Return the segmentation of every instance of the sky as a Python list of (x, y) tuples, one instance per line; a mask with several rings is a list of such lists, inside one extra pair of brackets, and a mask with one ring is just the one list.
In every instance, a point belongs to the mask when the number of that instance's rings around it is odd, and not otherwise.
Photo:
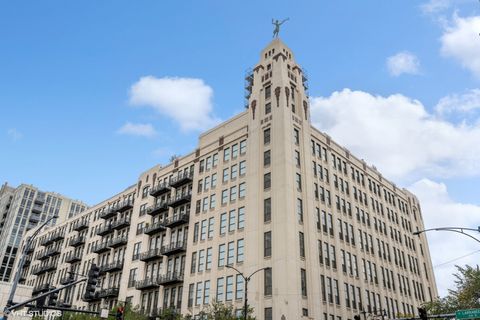
[[(316, 127), (380, 170), (389, 179), (415, 193), (420, 198), (426, 227), (457, 226), (476, 228), (480, 223), (480, 73), (480, 2), (473, 0), (435, 0), (253, 1), (58, 1), (41, 1), (4, 1), (0, 3), (0, 179), (12, 185), (27, 183), (77, 199), (93, 205), (135, 183), (140, 173), (157, 164), (167, 164), (171, 156), (189, 153), (195, 148), (199, 133), (244, 110), (244, 73), (258, 62), (260, 51), (270, 42), (272, 34), (271, 18), (289, 18), (279, 34), (308, 73), (312, 121)], [(480, 255), (478, 243), (454, 233), (430, 232), (428, 236), (440, 296), (453, 286), (454, 264), (476, 264)]]

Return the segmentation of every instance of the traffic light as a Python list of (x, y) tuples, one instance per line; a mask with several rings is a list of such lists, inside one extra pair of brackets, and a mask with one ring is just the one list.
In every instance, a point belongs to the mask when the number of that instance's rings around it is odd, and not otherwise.
[(427, 320), (428, 318), (426, 308), (422, 307), (419, 307), (418, 310), (419, 316), (421, 320)]
[(85, 289), (85, 297), (88, 298), (93, 297), (95, 292), (96, 287), (98, 282), (98, 279), (100, 275), (100, 270), (98, 266), (95, 265), (97, 264), (92, 264), (90, 269), (88, 273), (88, 277), (87, 282)]
[(354, 315), (354, 320), (360, 320), (360, 318), (361, 320), (360, 315)]
[(55, 292), (54, 292), (49, 295), (48, 306), (53, 306), (57, 305), (58, 298), (59, 294), (59, 291)]
[(116, 320), (123, 320), (124, 318), (124, 314), (125, 310), (124, 307), (121, 306), (117, 308), (116, 316)]

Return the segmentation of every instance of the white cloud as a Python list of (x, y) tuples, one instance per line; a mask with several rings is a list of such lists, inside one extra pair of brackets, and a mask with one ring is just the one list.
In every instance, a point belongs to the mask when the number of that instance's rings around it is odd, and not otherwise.
[(12, 128), (7, 130), (7, 134), (10, 138), (11, 140), (15, 142), (19, 140), (23, 137), (23, 134), (15, 128)]
[(136, 124), (128, 122), (120, 128), (118, 129), (117, 133), (122, 134), (147, 137), (152, 137), (156, 135), (157, 133), (153, 126), (150, 124)]
[(480, 40), (479, 36), (480, 28), (480, 16), (466, 17), (464, 18), (454, 15), (453, 20), (445, 29), (441, 39), (441, 50), (442, 54), (448, 57), (451, 57), (456, 60), (465, 68), (472, 72), (476, 77), (480, 77)]
[(159, 113), (167, 116), (178, 122), (182, 130), (203, 130), (213, 126), (220, 121), (212, 115), (213, 107), (212, 102), (213, 90), (200, 79), (188, 78), (156, 78), (152, 76), (141, 77), (139, 81), (132, 85), (130, 92), (130, 103), (137, 106), (142, 105), (154, 108)]
[(332, 138), (369, 162), (377, 166), (387, 177), (395, 179), (409, 179), (426, 176), (472, 176), (480, 174), (480, 148), (476, 147), (480, 139), (480, 122), (470, 126), (464, 123), (456, 125), (427, 112), (421, 102), (399, 94), (386, 97), (373, 95), (366, 92), (345, 89), (339, 92), (334, 92), (331, 96), (312, 98), (311, 103), (311, 110), (312, 122), (316, 127), (332, 136)]
[[(452, 200), (448, 193), (446, 185), (442, 183), (438, 183), (427, 179), (422, 179), (411, 186), (409, 190), (416, 194), (420, 201), (425, 224), (425, 228), (445, 227), (450, 226), (472, 228), (477, 228), (480, 214), (480, 206), (469, 204), (459, 203)], [(450, 263), (444, 264), (444, 263), (478, 250), (478, 243), (467, 237), (456, 233), (444, 231), (431, 231), (427, 233), (430, 250), (440, 296), (445, 296), (449, 288), (454, 288), (454, 278), (451, 274), (456, 273), (455, 264), (460, 265), (476, 265), (480, 256), (480, 252)], [(473, 232), (472, 235), (478, 238), (478, 233)]]
[(423, 13), (428, 14), (434, 14), (438, 13), (447, 9), (451, 6), (452, 2), (451, 0), (431, 0), (421, 5), (420, 7)]
[(389, 73), (393, 76), (398, 76), (402, 74), (418, 74), (419, 72), (420, 63), (417, 57), (413, 54), (409, 52), (403, 51), (405, 52), (400, 52), (392, 56), (388, 57), (386, 62)]
[(462, 94), (453, 94), (442, 98), (438, 103), (435, 109), (440, 114), (446, 114), (454, 112), (468, 113), (480, 108), (480, 89), (471, 89)]

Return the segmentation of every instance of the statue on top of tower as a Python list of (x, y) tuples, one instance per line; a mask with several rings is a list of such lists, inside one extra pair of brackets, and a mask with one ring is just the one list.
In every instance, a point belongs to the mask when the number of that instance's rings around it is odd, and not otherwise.
[(280, 21), (277, 19), (272, 19), (272, 23), (275, 27), (273, 33), (273, 38), (278, 38), (280, 29), (280, 26), (284, 23), (289, 20), (289, 18), (283, 19), (285, 20)]

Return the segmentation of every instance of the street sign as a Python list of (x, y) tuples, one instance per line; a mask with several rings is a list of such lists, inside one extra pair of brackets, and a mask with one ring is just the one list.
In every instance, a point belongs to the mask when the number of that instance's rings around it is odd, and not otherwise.
[(109, 314), (109, 310), (107, 309), (101, 309), (101, 312), (100, 317), (103, 318), (108, 318)]
[(467, 310), (460, 310), (456, 311), (456, 319), (471, 319), (480, 318), (480, 309), (469, 309)]

